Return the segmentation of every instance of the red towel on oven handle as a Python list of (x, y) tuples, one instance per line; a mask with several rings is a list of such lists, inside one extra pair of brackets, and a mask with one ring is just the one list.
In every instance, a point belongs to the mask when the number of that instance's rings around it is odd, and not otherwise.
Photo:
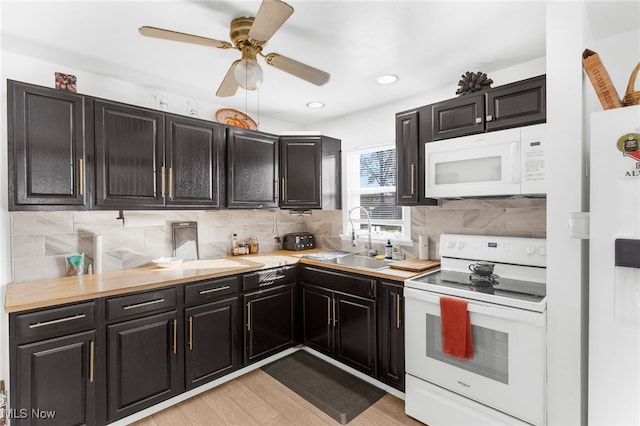
[(467, 308), (467, 301), (461, 299), (446, 297), (440, 297), (442, 342), (443, 353), (453, 356), (460, 359), (468, 359), (473, 357), (473, 346), (471, 326), (469, 315)]

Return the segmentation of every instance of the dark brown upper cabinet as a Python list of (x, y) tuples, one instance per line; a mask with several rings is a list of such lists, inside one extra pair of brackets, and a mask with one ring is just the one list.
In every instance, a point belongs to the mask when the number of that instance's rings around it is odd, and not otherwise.
[(502, 86), (487, 92), (486, 130), (497, 130), (546, 122), (546, 76), (540, 76)]
[(541, 123), (546, 121), (546, 76), (542, 75), (479, 92), (464, 95), (436, 103), (431, 105), (431, 131), (427, 136), (426, 141), (432, 141), (446, 139), (494, 130), (498, 130)]
[(166, 205), (170, 206), (189, 207), (217, 208), (224, 207), (225, 199), (225, 133), (224, 126), (217, 123), (185, 117), (166, 114), (165, 149), (166, 186), (169, 192), (165, 191)]
[(232, 127), (228, 127), (227, 132), (227, 207), (231, 209), (265, 209), (278, 207), (278, 176), (278, 154), (279, 138), (275, 135)]
[(97, 205), (106, 208), (159, 208), (165, 206), (185, 208), (218, 208), (224, 205), (224, 127), (216, 123), (180, 116), (166, 114), (153, 110), (100, 100), (95, 102), (96, 180)]
[(9, 210), (60, 209), (83, 209), (88, 207), (90, 182), (86, 181), (91, 167), (89, 160), (91, 144), (91, 121), (86, 119), (92, 115), (86, 97), (73, 93), (8, 80), (8, 132)]
[(292, 209), (339, 209), (341, 205), (341, 140), (319, 135), (309, 136), (280, 136), (280, 207)]
[(397, 159), (396, 204), (405, 206), (416, 205), (437, 205), (437, 200), (425, 197), (424, 183), (425, 177), (424, 134), (430, 131), (430, 107), (421, 107), (396, 114), (396, 153)]
[(166, 190), (164, 179), (165, 170), (163, 164), (164, 150), (164, 115), (160, 112), (102, 100), (95, 100), (95, 149), (96, 183), (96, 206), (116, 208), (138, 208), (159, 207), (164, 205), (164, 194)]
[(418, 116), (418, 111), (414, 109), (409, 111), (396, 114), (396, 144), (397, 166), (396, 193), (397, 204), (402, 205), (413, 205), (418, 203), (418, 178), (419, 158), (418, 154), (419, 142), (418, 131), (419, 127)]

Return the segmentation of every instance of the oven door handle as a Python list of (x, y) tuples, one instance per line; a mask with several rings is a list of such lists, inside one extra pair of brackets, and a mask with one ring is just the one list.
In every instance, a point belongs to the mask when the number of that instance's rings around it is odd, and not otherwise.
[[(546, 314), (542, 313), (490, 304), (476, 301), (468, 301), (467, 308), (468, 312), (493, 317), (517, 321), (537, 326), (544, 327), (546, 323)], [(440, 315), (440, 297), (442, 296), (427, 291), (410, 288), (405, 287), (405, 300), (416, 299), (419, 301), (428, 303), (433, 305), (434, 314)], [(414, 304), (407, 304), (405, 309), (407, 310)], [(455, 296), (444, 296), (455, 298)]]

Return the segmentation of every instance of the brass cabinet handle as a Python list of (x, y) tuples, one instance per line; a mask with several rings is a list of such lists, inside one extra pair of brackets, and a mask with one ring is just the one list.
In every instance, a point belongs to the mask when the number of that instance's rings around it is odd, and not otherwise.
[(177, 321), (175, 318), (173, 321), (173, 353), (176, 354), (177, 352)]
[(163, 165), (161, 168), (161, 197), (164, 198), (165, 194), (165, 169)]
[(248, 308), (247, 315), (247, 330), (250, 331), (251, 331), (250, 325), (251, 323), (251, 302), (248, 302), (247, 305), (247, 310)]
[(396, 326), (398, 330), (400, 328), (401, 318), (401, 301), (400, 296), (398, 293), (396, 296)]
[(415, 165), (412, 163), (410, 166), (410, 182), (411, 194), (412, 196), (415, 192), (415, 179), (414, 175), (415, 169)]
[(168, 170), (168, 177), (169, 183), (168, 181), (169, 193), (169, 199), (171, 199), (173, 198), (172, 177), (172, 168), (171, 166)]
[(188, 319), (189, 329), (189, 334), (188, 345), (190, 350), (193, 350), (193, 317), (190, 316)]
[(90, 341), (90, 348), (89, 373), (89, 381), (92, 383), (94, 380), (94, 340)]
[(284, 177), (282, 177), (282, 182), (281, 195), (282, 200), (285, 200), (286, 202), (286, 181)]
[(333, 326), (335, 327), (337, 323), (336, 305), (336, 300), (334, 297), (333, 302)]
[[(274, 197), (275, 201), (278, 201), (279, 199), (279, 187), (278, 180), (277, 178), (273, 181), (274, 191)], [(261, 207), (263, 206), (258, 206)]]
[(83, 195), (84, 191), (84, 184), (83, 179), (84, 181), (83, 175), (84, 177), (83, 164), (83, 160), (79, 158), (78, 162), (78, 166), (79, 190), (79, 195)]
[(331, 326), (331, 300), (329, 297), (327, 300), (327, 309), (328, 325)]

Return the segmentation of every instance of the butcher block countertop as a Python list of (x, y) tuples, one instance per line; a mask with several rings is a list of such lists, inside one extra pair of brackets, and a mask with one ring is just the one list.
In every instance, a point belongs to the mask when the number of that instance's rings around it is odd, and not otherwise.
[(237, 256), (206, 260), (187, 261), (172, 267), (161, 268), (153, 264), (126, 270), (106, 272), (97, 274), (65, 277), (25, 282), (9, 283), (6, 290), (5, 311), (10, 313), (34, 309), (145, 290), (250, 272), (291, 264), (300, 263), (365, 275), (387, 280), (402, 281), (424, 272), (414, 272), (389, 268), (374, 271), (301, 258), (305, 255), (325, 252), (324, 248), (296, 252), (282, 250), (255, 255)]

